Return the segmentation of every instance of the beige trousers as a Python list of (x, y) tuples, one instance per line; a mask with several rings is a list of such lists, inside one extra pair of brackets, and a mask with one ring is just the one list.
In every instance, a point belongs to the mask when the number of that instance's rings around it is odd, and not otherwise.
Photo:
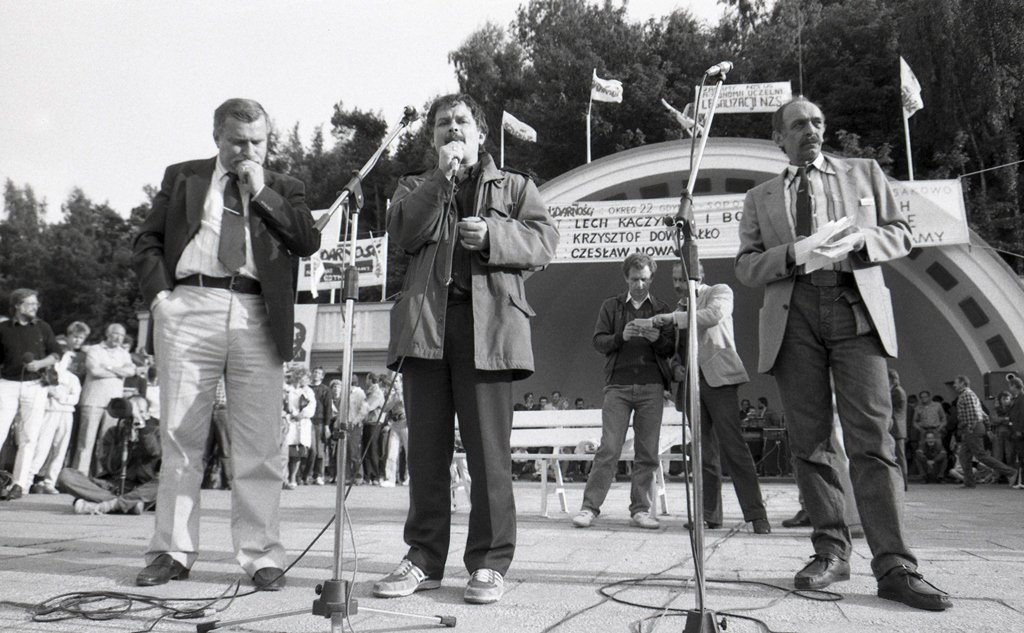
[(155, 357), (160, 383), (162, 462), (157, 500), (155, 532), (146, 556), (147, 564), (164, 552), (190, 569), (199, 553), (200, 486), (203, 474), (203, 454), (208, 436), (218, 380), (224, 375), (227, 400), (227, 421), (232, 439), (231, 460), (233, 465), (231, 529), (233, 546), (238, 562), (249, 575), (264, 567), (284, 568), (285, 552), (279, 537), (279, 508), (282, 483), (279, 447), (283, 376), (282, 364), (271, 337), (267, 312), (262, 297), (219, 289), (179, 286), (153, 309)]

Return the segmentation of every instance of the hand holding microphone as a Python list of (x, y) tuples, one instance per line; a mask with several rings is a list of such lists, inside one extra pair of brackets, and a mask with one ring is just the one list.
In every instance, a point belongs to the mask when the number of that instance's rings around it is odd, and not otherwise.
[(439, 151), (438, 162), (439, 167), (444, 170), (446, 176), (449, 180), (453, 180), (463, 158), (465, 149), (463, 142), (458, 140), (453, 140), (440, 147)]

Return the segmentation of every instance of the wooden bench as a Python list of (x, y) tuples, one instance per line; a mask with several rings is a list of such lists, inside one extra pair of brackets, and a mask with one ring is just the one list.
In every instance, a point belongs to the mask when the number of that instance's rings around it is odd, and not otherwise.
[[(541, 495), (540, 514), (548, 517), (548, 498), (552, 491), (549, 486), (548, 465), (553, 466), (555, 481), (554, 492), (558, 497), (562, 512), (569, 512), (562, 462), (576, 462), (593, 461), (601, 439), (602, 424), (600, 408), (579, 410), (532, 411), (518, 411), (514, 413), (511, 443), (513, 461), (540, 461)], [(683, 459), (683, 453), (671, 453), (670, 448), (681, 444), (684, 436), (682, 414), (670, 407), (665, 410), (659, 442), (659, 461), (652, 484), (652, 499), (659, 501), (662, 514), (669, 514), (665, 487), (664, 462)], [(465, 475), (465, 454), (457, 453), (453, 473), (462, 475), (457, 479), (453, 476), (453, 491), (462, 487), (468, 493), (469, 480)], [(626, 461), (634, 460), (633, 439), (635, 434), (630, 424), (620, 459)]]

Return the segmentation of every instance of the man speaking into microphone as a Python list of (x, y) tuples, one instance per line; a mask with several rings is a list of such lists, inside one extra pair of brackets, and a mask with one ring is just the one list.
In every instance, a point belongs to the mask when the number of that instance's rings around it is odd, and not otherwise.
[(278, 513), (282, 483), (279, 442), (282, 407), (283, 362), (292, 355), (294, 285), (291, 265), (294, 256), (309, 256), (319, 248), (320, 239), (304, 197), (303, 182), (263, 169), (269, 129), (268, 114), (258, 102), (231, 98), (215, 110), (213, 136), (219, 152), (216, 157), (168, 166), (150, 213), (134, 240), (133, 263), (152, 316), (155, 360), (161, 386), (162, 454), (155, 532), (136, 584), (148, 586), (186, 578), (198, 555), (199, 501), (203, 456), (219, 379), (224, 378), (233, 470), (231, 529), (236, 558), (258, 589), (275, 590), (283, 588), (284, 549), (279, 538)]
[(469, 603), (491, 603), (501, 599), (505, 574), (511, 562), (517, 539), (511, 473), (512, 381), (528, 377), (534, 370), (529, 319), (535, 314), (525, 298), (524, 271), (545, 266), (553, 258), (559, 236), (534, 184), (526, 175), (498, 167), (483, 147), (489, 129), (482, 108), (467, 94), (453, 94), (438, 98), (431, 106), (425, 123), (432, 132), (438, 166), (401, 177), (386, 218), (389, 237), (411, 256), (401, 296), (392, 309), (389, 367), (403, 373), (409, 440), (410, 505), (404, 535), (410, 550), (395, 570), (373, 586), (377, 597), (399, 597), (440, 586), (449, 549), (450, 529), (450, 465), (453, 454), (456, 414), (472, 480), (469, 526), (464, 562), (471, 576), (463, 598)]

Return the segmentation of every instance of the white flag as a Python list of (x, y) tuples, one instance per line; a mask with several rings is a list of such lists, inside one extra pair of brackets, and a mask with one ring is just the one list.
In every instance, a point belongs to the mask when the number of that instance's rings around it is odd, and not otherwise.
[(519, 120), (515, 117), (506, 111), (503, 111), (502, 118), (502, 125), (503, 129), (520, 140), (531, 142), (536, 142), (537, 136), (535, 129)]
[(310, 256), (311, 271), (310, 282), (310, 292), (314, 298), (318, 298), (318, 286), (325, 273), (325, 266), (320, 256), (320, 251), (318, 251)]
[(673, 117), (691, 136), (696, 135), (700, 135), (703, 131), (702, 126), (698, 126), (692, 117), (695, 105), (691, 102), (686, 105), (683, 112), (676, 109), (668, 103), (665, 99), (661, 99), (661, 103), (667, 108)]
[(916, 77), (907, 62), (900, 56), (901, 80), (901, 91), (902, 105), (906, 117), (910, 117), (918, 110), (923, 109), (924, 105), (921, 95), (921, 87)]
[(606, 79), (601, 79), (596, 74), (596, 69), (594, 69), (592, 79), (591, 100), (617, 103), (621, 103), (623, 99), (623, 86), (620, 80)]

